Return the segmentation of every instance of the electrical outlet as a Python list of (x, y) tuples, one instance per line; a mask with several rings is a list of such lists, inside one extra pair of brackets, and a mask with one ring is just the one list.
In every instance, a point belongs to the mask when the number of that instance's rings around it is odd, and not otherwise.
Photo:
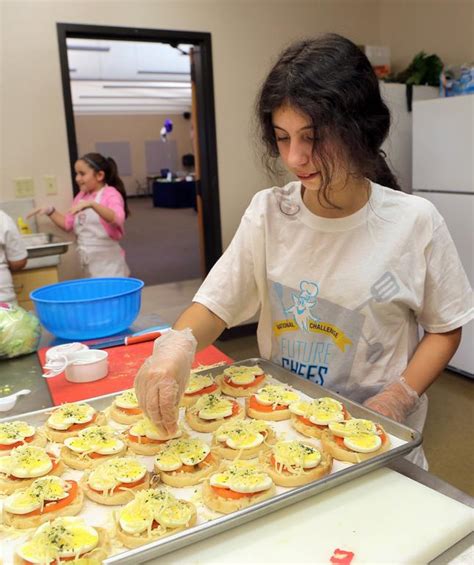
[(57, 188), (57, 184), (56, 177), (53, 175), (46, 175), (43, 177), (47, 195), (57, 195), (58, 191)]
[(16, 198), (25, 198), (34, 196), (34, 182), (32, 177), (24, 177), (20, 178), (14, 178), (15, 192)]

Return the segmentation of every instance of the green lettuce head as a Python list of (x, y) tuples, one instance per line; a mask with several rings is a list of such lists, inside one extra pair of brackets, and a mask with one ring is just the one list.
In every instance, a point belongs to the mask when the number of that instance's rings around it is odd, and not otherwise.
[(41, 326), (37, 317), (31, 313), (18, 306), (5, 303), (0, 303), (0, 358), (12, 358), (36, 351), (41, 334)]

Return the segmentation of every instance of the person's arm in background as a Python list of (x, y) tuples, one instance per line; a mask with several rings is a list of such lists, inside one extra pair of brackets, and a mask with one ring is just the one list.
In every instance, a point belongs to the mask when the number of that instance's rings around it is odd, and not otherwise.
[(220, 318), (203, 305), (199, 303), (194, 303), (184, 311), (179, 317), (173, 326), (174, 330), (182, 330), (190, 327), (197, 342), (196, 351), (200, 351), (213, 343), (220, 335), (226, 327), (226, 323)]
[(21, 260), (13, 261), (7, 260), (8, 267), (11, 272), (15, 272), (20, 270), (24, 268), (26, 266), (27, 262), (27, 258), (25, 258)]
[(90, 208), (94, 210), (106, 223), (111, 224), (123, 231), (123, 228), (125, 220), (125, 210), (123, 198), (119, 192), (114, 187), (105, 187), (101, 203), (99, 203), (94, 200), (81, 200), (73, 205), (69, 212), (72, 214), (76, 214), (83, 209)]
[(56, 210), (54, 206), (49, 206), (45, 207), (40, 207), (35, 209), (26, 216), (27, 219), (34, 216), (40, 216), (45, 215), (49, 217), (53, 222), (56, 226), (65, 231), (70, 231), (71, 228), (67, 225), (66, 215)]
[(1, 229), (2, 234), (0, 244), (4, 247), (5, 259), (8, 267), (11, 272), (18, 271), (24, 268), (27, 262), (27, 253), (26, 246), (17, 226), (12, 218), (1, 211), (0, 217)]

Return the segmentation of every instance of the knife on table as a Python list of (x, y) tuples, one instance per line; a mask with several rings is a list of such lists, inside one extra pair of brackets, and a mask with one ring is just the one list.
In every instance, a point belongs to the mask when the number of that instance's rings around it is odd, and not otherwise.
[(155, 331), (144, 333), (134, 334), (126, 336), (119, 336), (95, 340), (91, 342), (83, 342), (91, 349), (102, 349), (117, 346), (130, 345), (154, 340), (162, 335), (165, 330)]

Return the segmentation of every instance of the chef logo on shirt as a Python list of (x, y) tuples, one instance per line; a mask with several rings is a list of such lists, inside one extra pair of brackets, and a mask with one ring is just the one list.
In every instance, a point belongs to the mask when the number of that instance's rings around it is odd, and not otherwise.
[(78, 220), (79, 225), (84, 225), (84, 224), (86, 221), (86, 216), (85, 212), (80, 212), (78, 215)]
[[(318, 283), (307, 281), (300, 281), (299, 293), (289, 289), (285, 289), (279, 283), (273, 283), (273, 296), (278, 299), (274, 305), (279, 306), (278, 311), (274, 308), (273, 323), (273, 340), (278, 350), (278, 356), (272, 360), (279, 362), (285, 368), (318, 384), (323, 385), (328, 374), (331, 365), (341, 367), (348, 363), (352, 364), (353, 352), (351, 351), (353, 342), (338, 324), (324, 321), (326, 319), (338, 319), (340, 307), (318, 299), (319, 287)], [(287, 307), (288, 299), (285, 303), (285, 290), (287, 297), (290, 290), (292, 304)], [(281, 312), (288, 317), (281, 318)]]

